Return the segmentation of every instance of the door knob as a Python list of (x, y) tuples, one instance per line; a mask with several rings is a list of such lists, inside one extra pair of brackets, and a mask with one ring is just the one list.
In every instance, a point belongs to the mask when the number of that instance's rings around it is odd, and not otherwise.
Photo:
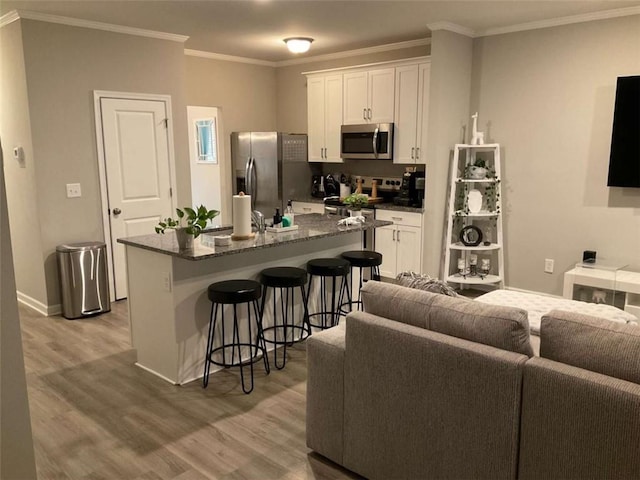
[(113, 214), (116, 215), (118, 215), (122, 213), (121, 210), (122, 209), (116, 208), (113, 209)]

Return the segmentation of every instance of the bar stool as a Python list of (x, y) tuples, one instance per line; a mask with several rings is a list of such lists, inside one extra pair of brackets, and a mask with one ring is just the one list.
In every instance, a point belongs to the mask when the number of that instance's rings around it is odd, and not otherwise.
[(348, 312), (344, 309), (345, 305), (349, 305), (349, 311), (352, 311), (354, 304), (358, 305), (358, 310), (362, 310), (361, 290), (363, 283), (363, 268), (370, 268), (370, 277), (374, 280), (379, 280), (380, 276), (379, 267), (382, 262), (382, 254), (374, 251), (366, 250), (358, 250), (354, 251), (348, 251), (341, 254), (341, 257), (349, 262), (352, 276), (354, 267), (359, 268), (359, 280), (357, 301), (347, 302), (340, 305), (340, 310), (341, 314), (346, 315)]
[[(349, 286), (348, 277), (350, 266), (349, 262), (340, 258), (319, 258), (307, 261), (307, 271), (310, 275), (309, 280), (308, 295), (310, 295), (314, 277), (319, 277), (320, 281), (320, 311), (309, 315), (310, 319), (317, 316), (321, 316), (321, 323), (309, 323), (312, 327), (324, 330), (337, 325), (341, 314), (340, 307), (346, 297), (351, 304), (351, 294)], [(331, 306), (330, 311), (327, 307), (327, 288), (326, 281), (327, 277), (332, 279), (331, 298)], [(339, 276), (341, 280), (338, 301), (336, 306), (336, 280)]]
[[(286, 348), (294, 343), (306, 339), (311, 333), (311, 327), (309, 321), (307, 296), (304, 288), (307, 282), (307, 273), (304, 269), (292, 267), (275, 267), (262, 270), (260, 274), (260, 282), (263, 286), (261, 310), (264, 319), (266, 300), (268, 289), (272, 287), (273, 325), (263, 329), (265, 342), (275, 345), (274, 354), (274, 363), (277, 369), (283, 369), (286, 363)], [(300, 288), (303, 303), (304, 313), (301, 324), (296, 324), (294, 319), (295, 291), (296, 286)], [(280, 314), (281, 324), (278, 324), (278, 318), (276, 294), (278, 288), (280, 295)], [(278, 346), (283, 346), (283, 355), (282, 364), (278, 365)], [(268, 332), (273, 332), (272, 338), (269, 338)], [(297, 339), (295, 332), (300, 332)]]
[[(207, 388), (211, 364), (227, 368), (239, 366), (243, 392), (247, 394), (253, 390), (253, 363), (259, 361), (258, 353), (261, 351), (266, 373), (270, 371), (261, 323), (261, 316), (258, 307), (258, 300), (261, 295), (262, 288), (260, 283), (252, 280), (229, 280), (211, 284), (208, 288), (208, 298), (212, 303), (203, 381), (203, 388)], [(247, 304), (248, 341), (241, 341), (239, 329), (238, 304)], [(226, 337), (225, 332), (224, 305), (233, 305), (233, 329), (230, 342)], [(215, 347), (215, 336), (218, 319), (218, 310), (221, 305), (221, 340), (219, 346)], [(250, 385), (248, 389), (245, 385), (244, 370), (245, 365), (250, 365)], [(249, 347), (250, 356), (247, 360), (242, 358), (242, 347)], [(253, 322), (256, 328), (255, 342), (253, 342), (252, 323), (252, 308), (254, 316)], [(221, 362), (213, 359), (213, 355), (220, 351), (223, 357)], [(226, 351), (231, 347), (231, 359), (228, 363)], [(238, 357), (236, 361), (236, 349)]]

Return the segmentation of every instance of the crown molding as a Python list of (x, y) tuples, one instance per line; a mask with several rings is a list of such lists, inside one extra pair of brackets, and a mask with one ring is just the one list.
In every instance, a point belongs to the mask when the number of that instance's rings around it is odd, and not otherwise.
[(277, 66), (277, 62), (261, 60), (245, 57), (236, 56), (221, 54), (204, 51), (189, 49), (184, 50), (185, 55), (210, 59), (233, 62), (258, 65), (262, 66), (275, 67)]
[(606, 19), (635, 15), (640, 15), (640, 6), (595, 12), (590, 13), (556, 18), (551, 19), (525, 23), (504, 27), (491, 28), (477, 33), (477, 36), (489, 36), (522, 31), (546, 28)]
[[(16, 15), (11, 21), (15, 21), (19, 18), (73, 26), (100, 30), (112, 32), (153, 38), (174, 41), (183, 43), (190, 37), (181, 35), (118, 25), (79, 19), (75, 18), (46, 14), (25, 10), (15, 10), (2, 17), (2, 19), (9, 15)], [(0, 26), (4, 26), (4, 24), (0, 22)]]
[(0, 28), (1, 28), (12, 23), (20, 18), (17, 11), (13, 10), (0, 17)]
[(295, 65), (318, 62), (363, 55), (408, 48), (427, 45), (431, 45), (431, 38), (420, 39), (394, 43), (340, 52), (329, 54), (306, 57), (302, 58), (275, 62), (275, 66), (279, 67)]
[(463, 35), (473, 38), (477, 36), (475, 30), (450, 22), (445, 21), (436, 22), (427, 24), (427, 27), (430, 31), (445, 30), (449, 31)]

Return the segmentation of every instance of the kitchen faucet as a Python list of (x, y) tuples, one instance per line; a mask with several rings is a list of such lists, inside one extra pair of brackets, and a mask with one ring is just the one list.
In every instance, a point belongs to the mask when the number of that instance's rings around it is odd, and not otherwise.
[(263, 213), (257, 210), (253, 210), (251, 214), (252, 226), (255, 226), (259, 234), (260, 233), (264, 233), (266, 229), (265, 219)]

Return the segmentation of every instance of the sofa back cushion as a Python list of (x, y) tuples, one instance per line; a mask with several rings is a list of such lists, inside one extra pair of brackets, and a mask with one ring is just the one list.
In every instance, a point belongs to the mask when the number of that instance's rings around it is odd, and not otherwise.
[(576, 313), (554, 310), (542, 317), (540, 336), (540, 356), (552, 360), (635, 383), (640, 385), (640, 326), (633, 324), (623, 324), (604, 319)]
[(478, 302), (472, 302), (441, 295), (432, 302), (429, 312), (428, 326), (430, 330), (502, 349), (524, 354), (530, 357), (534, 355), (529, 338), (530, 333), (527, 312), (522, 309), (485, 304)]
[(428, 329), (428, 313), (431, 305), (435, 299), (441, 295), (387, 283), (373, 281), (367, 281), (362, 288), (362, 298), (365, 311), (370, 314), (422, 328)]
[(510, 351), (524, 354), (530, 357), (534, 354), (529, 339), (529, 328), (527, 312), (516, 308), (498, 306), (474, 302), (462, 297), (456, 298), (382, 282), (369, 281), (363, 286), (362, 295), (365, 311), (374, 315), (471, 341)]

